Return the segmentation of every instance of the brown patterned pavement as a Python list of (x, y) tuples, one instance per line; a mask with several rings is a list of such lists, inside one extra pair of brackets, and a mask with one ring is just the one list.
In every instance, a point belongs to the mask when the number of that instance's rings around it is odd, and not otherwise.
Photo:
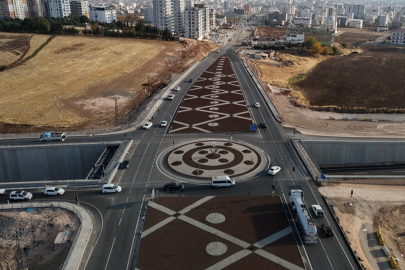
[[(215, 196), (210, 197), (160, 197), (149, 203), (143, 230), (136, 268), (140, 270), (163, 269), (167, 270), (174, 269), (218, 269), (269, 269), (280, 270), (284, 269), (303, 270), (304, 266), (297, 246), (279, 197), (263, 196)], [(226, 253), (217, 256), (209, 255), (206, 250), (207, 245), (214, 242), (224, 243), (227, 247)], [(207, 214), (217, 213), (225, 216), (225, 221), (217, 224), (211, 223), (206, 220)], [(262, 241), (271, 237), (270, 241)]]
[(219, 132), (255, 132), (249, 130), (250, 126), (254, 124), (250, 114), (240, 86), (235, 74), (227, 57), (223, 56), (216, 61), (208, 68), (203, 73), (191, 87), (178, 110), (171, 127), (170, 133), (178, 132), (181, 133), (197, 133), (202, 132), (206, 133)]

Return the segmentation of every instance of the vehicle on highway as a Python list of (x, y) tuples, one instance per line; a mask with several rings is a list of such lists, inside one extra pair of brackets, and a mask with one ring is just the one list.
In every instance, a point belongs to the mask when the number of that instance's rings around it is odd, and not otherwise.
[(321, 224), (321, 228), (324, 233), (324, 236), (327, 237), (332, 237), (334, 236), (334, 232), (332, 228), (329, 224)]
[(281, 167), (277, 166), (273, 166), (268, 170), (268, 174), (270, 175), (274, 175), (278, 173), (281, 169)]
[(55, 187), (49, 187), (44, 190), (44, 194), (45, 196), (54, 195), (63, 195), (65, 192), (65, 190), (61, 188)]
[(152, 122), (147, 122), (143, 127), (143, 129), (150, 129), (148, 128), (152, 127), (153, 123), (152, 125)]
[(66, 133), (54, 132), (46, 132), (42, 134), (40, 134), (39, 142), (47, 141), (63, 141), (68, 137), (64, 134)]
[(21, 190), (23, 191), (12, 191), (9, 195), (9, 199), (12, 201), (22, 201), (29, 200), (34, 196), (29, 192), (28, 192)]
[(176, 86), (173, 90), (175, 91), (179, 91), (180, 90), (180, 86)]
[(173, 100), (175, 96), (174, 94), (169, 94), (167, 98), (169, 100)]
[(312, 209), (316, 217), (319, 217), (324, 216), (324, 213), (320, 205), (312, 205)]
[(165, 184), (163, 188), (168, 191), (171, 190), (184, 190), (184, 185), (176, 182), (173, 182)]
[(261, 107), (260, 106), (259, 102), (256, 102), (254, 106), (257, 108)]
[(258, 125), (262, 128), (266, 128), (267, 126), (268, 125), (264, 122), (262, 122)]
[(228, 176), (224, 175), (226, 176), (213, 176), (212, 179), (211, 185), (213, 188), (224, 187), (230, 187), (235, 186), (235, 181)]
[(160, 125), (162, 127), (166, 127), (167, 125), (167, 121), (162, 121)]
[(122, 189), (121, 186), (116, 185), (112, 184), (104, 184), (102, 189), (102, 193), (106, 194), (107, 193), (114, 193), (121, 192)]
[(130, 161), (129, 160), (125, 160), (120, 164), (120, 168), (123, 169), (127, 169), (129, 166)]

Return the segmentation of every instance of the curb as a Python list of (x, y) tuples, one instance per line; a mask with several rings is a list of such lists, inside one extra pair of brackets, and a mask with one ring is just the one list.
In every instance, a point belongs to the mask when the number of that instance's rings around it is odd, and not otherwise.
[(12, 210), (20, 208), (36, 207), (37, 208), (46, 208), (50, 207), (54, 208), (56, 207), (63, 208), (69, 210), (73, 212), (80, 218), (81, 224), (78, 230), (68, 255), (63, 265), (62, 270), (77, 270), (82, 260), (83, 255), (89, 241), (92, 232), (93, 226), (93, 222), (90, 216), (87, 211), (83, 208), (74, 204), (66, 202), (50, 201), (45, 202), (26, 202), (6, 204), (2, 204), (2, 210)]

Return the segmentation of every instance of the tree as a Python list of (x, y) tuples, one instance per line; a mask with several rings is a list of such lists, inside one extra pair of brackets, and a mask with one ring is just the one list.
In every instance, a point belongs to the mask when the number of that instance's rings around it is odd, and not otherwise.
[(318, 42), (317, 42), (310, 47), (317, 53), (321, 53), (323, 50), (322, 45)]
[(339, 53), (339, 49), (335, 46), (332, 47), (333, 53), (334, 55), (338, 55)]
[(316, 38), (314, 37), (306, 37), (304, 40), (304, 42), (305, 46), (309, 48), (310, 47), (311, 47), (318, 42)]
[(166, 28), (165, 28), (162, 33), (162, 39), (167, 40), (171, 40), (173, 39), (173, 35), (172, 35), (171, 31)]
[(86, 16), (84, 15), (79, 18), (80, 23), (90, 23), (90, 19)]
[(322, 48), (322, 54), (325, 55), (332, 55), (334, 52), (332, 48), (328, 46), (326, 46)]
[(50, 26), (50, 31), (54, 33), (57, 32), (64, 30), (63, 29), (63, 24), (60, 22), (52, 22)]
[(37, 28), (37, 30), (42, 31), (48, 31), (50, 28), (50, 24), (48, 20), (44, 18), (36, 18)]

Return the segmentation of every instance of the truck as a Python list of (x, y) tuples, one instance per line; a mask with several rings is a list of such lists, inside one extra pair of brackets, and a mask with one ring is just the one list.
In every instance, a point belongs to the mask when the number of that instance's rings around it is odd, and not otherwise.
[(289, 191), (289, 205), (291, 209), (293, 216), (298, 228), (300, 234), (305, 244), (318, 244), (319, 239), (316, 226), (305, 203), (304, 198), (304, 194), (302, 190), (294, 189)]
[(40, 142), (47, 141), (63, 141), (68, 137), (64, 134), (66, 133), (54, 132), (46, 132), (42, 134), (41, 133), (39, 140)]

